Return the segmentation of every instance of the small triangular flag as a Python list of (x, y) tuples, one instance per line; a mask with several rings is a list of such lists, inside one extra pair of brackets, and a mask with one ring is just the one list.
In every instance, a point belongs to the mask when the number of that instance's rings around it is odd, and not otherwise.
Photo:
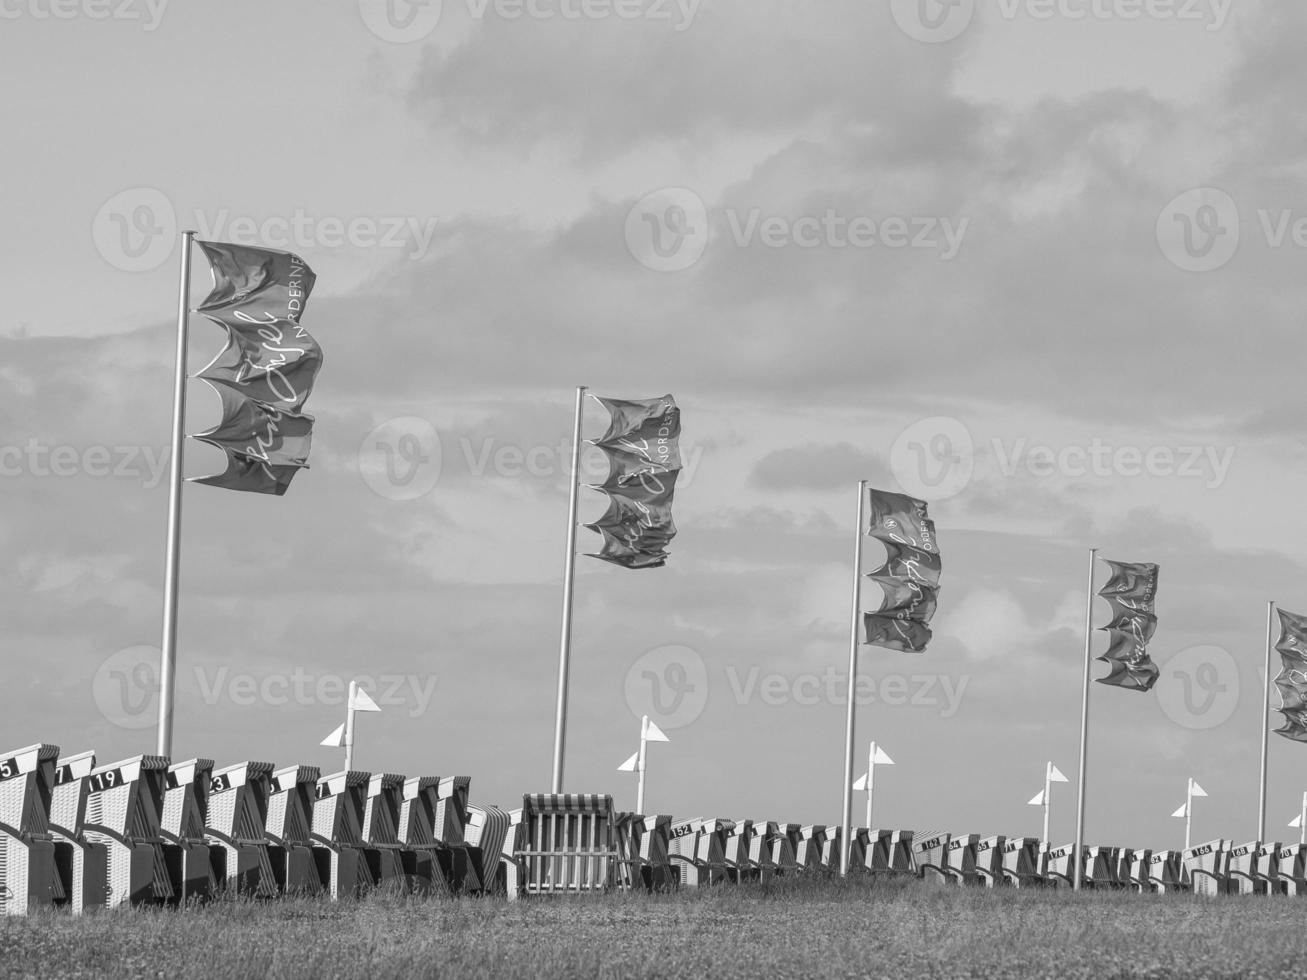
[(663, 742), (669, 742), (670, 740), (656, 725), (651, 719), (648, 723), (646, 735), (646, 741)]
[(1055, 765), (1051, 765), (1050, 781), (1063, 783), (1070, 782), (1067, 778)]
[(874, 752), (873, 763), (883, 765), (894, 765), (893, 761), (878, 745)]
[(320, 742), (320, 745), (340, 748), (344, 746), (345, 725), (343, 723), (330, 734)]
[(364, 688), (357, 686), (351, 708), (356, 711), (380, 712), (381, 708), (376, 704)]
[(1192, 781), (1191, 796), (1196, 797), (1207, 797), (1208, 795), (1196, 781)]
[(852, 789), (856, 791), (865, 791), (867, 787), (867, 775), (863, 773), (852, 785)]
[(638, 763), (639, 753), (637, 752), (619, 766), (617, 771), (628, 772), (635, 772)]
[(1041, 790), (1037, 795), (1028, 802), (1028, 805), (1035, 806), (1042, 806), (1044, 803), (1044, 792)]
[(1172, 815), (1172, 817), (1179, 818), (1183, 818), (1187, 816), (1188, 803), (1186, 803), (1177, 809)]
[(1301, 814), (1294, 818), (1288, 825), (1289, 827), (1294, 828), (1299, 828), (1301, 825)]

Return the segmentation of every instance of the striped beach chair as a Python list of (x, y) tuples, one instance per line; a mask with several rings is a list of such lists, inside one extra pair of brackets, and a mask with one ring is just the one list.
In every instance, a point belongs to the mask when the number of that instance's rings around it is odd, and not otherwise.
[[(320, 772), (319, 767), (295, 765), (274, 771), (269, 780), (269, 794), (264, 835), (273, 884), (281, 894), (290, 896), (318, 894), (325, 890), (330, 880), (332, 857), (329, 849), (315, 850), (313, 836), (315, 804)], [(260, 894), (265, 891), (262, 879), (259, 880)]]
[(1121, 877), (1127, 887), (1137, 892), (1150, 892), (1154, 890), (1150, 880), (1149, 869), (1151, 864), (1152, 850), (1123, 850), (1122, 861), (1123, 871)]
[(56, 891), (55, 841), (49, 826), (59, 747), (41, 743), (0, 754), (0, 915), (26, 915), (30, 909), (53, 905), (61, 890)]
[(271, 784), (274, 767), (271, 763), (247, 761), (215, 771), (211, 774), (205, 835), (210, 845), (221, 886), (233, 894), (263, 898), (275, 897), (280, 890), (272, 866), (266, 834), (272, 791)]
[(1038, 838), (1028, 837), (1015, 838), (1011, 837), (1004, 840), (1001, 852), (1001, 872), (1004, 883), (1014, 887), (1030, 887), (1044, 884), (1039, 867), (1040, 842)]
[(1276, 878), (1284, 893), (1293, 896), (1307, 895), (1307, 845), (1299, 844), (1284, 844), (1276, 852)]
[(1182, 854), (1182, 868), (1191, 892), (1196, 895), (1217, 896), (1231, 893), (1228, 867), (1230, 842), (1224, 839), (1216, 839), (1184, 850)]
[(979, 834), (965, 834), (963, 835), (951, 835), (949, 843), (945, 851), (945, 875), (951, 882), (961, 885), (976, 885), (981, 883), (977, 868), (977, 851), (980, 840)]
[(1008, 883), (1005, 876), (1003, 859), (1006, 836), (992, 836), (978, 840), (974, 850), (975, 860), (974, 868), (979, 884), (991, 888)]
[(469, 878), (463, 887), (486, 894), (507, 894), (508, 882), (503, 865), (505, 848), (516, 843), (517, 837), (509, 838), (514, 825), (513, 813), (491, 805), (468, 805), (469, 819), (465, 834), (466, 841), (465, 850), (469, 867)]
[(95, 753), (89, 751), (58, 758), (56, 766), (55, 783), (52, 795), (50, 830), (54, 841), (56, 878), (53, 889), (56, 904), (67, 908), (74, 914), (81, 914), (86, 908), (103, 908), (108, 902), (108, 849), (104, 844), (86, 840), (83, 833), (90, 788), (89, 776), (96, 764)]
[(365, 846), (363, 851), (372, 881), (378, 886), (394, 891), (407, 891), (409, 886), (406, 875), (403, 847), (399, 840), (399, 827), (406, 776), (384, 773), (375, 773), (370, 776), (365, 805), (362, 835)]
[(807, 872), (820, 871), (823, 866), (823, 844), (826, 838), (826, 826), (814, 824), (801, 826), (795, 852), (796, 862), (800, 870)]
[(670, 831), (672, 820), (671, 815), (636, 815), (633, 831), (634, 859), (636, 868), (644, 888), (654, 891), (661, 891), (677, 887), (679, 883), (679, 875), (672, 865), (669, 850)]
[(731, 827), (726, 831), (723, 846), (723, 858), (726, 880), (737, 884), (757, 879), (758, 870), (751, 860), (749, 842), (753, 834), (753, 822), (747, 819), (731, 820)]
[(524, 848), (515, 855), (521, 877), (523, 895), (546, 895), (600, 893), (612, 888), (615, 882), (617, 854), (614, 837), (613, 808), (611, 795), (529, 794), (523, 797), (521, 825)]
[(829, 873), (839, 874), (841, 869), (842, 853), (842, 826), (830, 826), (825, 829), (821, 839), (821, 869)]
[(618, 811), (613, 814), (615, 848), (617, 852), (617, 862), (614, 876), (615, 888), (628, 891), (639, 885), (634, 848), (635, 826), (638, 815), (627, 811)]
[[(1075, 844), (1068, 844), (1053, 848), (1046, 847), (1042, 854), (1043, 876), (1048, 883), (1057, 887), (1070, 887), (1074, 885), (1075, 867)], [(1082, 878), (1082, 883), (1090, 882), (1088, 859), (1088, 847), (1081, 848), (1085, 855), (1085, 872)]]
[(437, 814), (439, 807), (440, 777), (412, 777), (405, 781), (399, 819), (398, 840), (404, 846), (403, 859), (411, 887), (420, 892), (449, 895), (449, 886), (442, 869), (441, 852), (446, 847), (436, 837)]
[(1183, 873), (1183, 869), (1181, 852), (1173, 850), (1152, 851), (1149, 861), (1148, 879), (1153, 891), (1161, 893), (1171, 893), (1187, 891), (1188, 885)]
[(206, 830), (213, 761), (208, 759), (192, 759), (170, 765), (167, 771), (160, 834), (163, 840), (161, 847), (168, 878), (166, 895), (156, 887), (156, 900), (180, 904), (193, 899), (211, 899), (216, 892), (219, 880), (226, 876), (221, 865), (215, 870), (213, 857), (223, 860), (226, 854), (219, 848), (211, 857), (211, 846), (206, 837)]
[(467, 839), (471, 812), (469, 806), (470, 776), (442, 777), (437, 787), (436, 838), (444, 846), (440, 853), (442, 870), (451, 889), (456, 892), (478, 892), (482, 890), (481, 872), (482, 854), (472, 854), (470, 848), (476, 846)]
[(1103, 889), (1110, 889), (1119, 887), (1121, 883), (1119, 873), (1120, 847), (1096, 845), (1086, 847), (1086, 870), (1082, 885)]
[(334, 901), (344, 897), (358, 897), (375, 886), (364, 851), (363, 826), (367, 795), (371, 774), (360, 771), (343, 771), (318, 779), (313, 813), (312, 836), (316, 862), (327, 893)]
[[(849, 851), (849, 872), (869, 870), (868, 863), (871, 846), (871, 829), (858, 827), (852, 830), (852, 840)], [(838, 868), (840, 859), (837, 852), (835, 867)]]
[(772, 854), (772, 864), (777, 874), (792, 874), (798, 871), (800, 867), (797, 858), (797, 847), (801, 830), (800, 824), (768, 824)]
[(912, 848), (913, 866), (917, 874), (929, 882), (936, 883), (948, 881), (948, 850), (952, 835), (946, 832), (931, 831), (913, 837)]
[(752, 821), (751, 826), (751, 833), (749, 841), (749, 854), (751, 864), (757, 869), (759, 880), (765, 882), (775, 876), (777, 870), (775, 862), (774, 845), (780, 834), (779, 823), (767, 821)]
[(160, 826), (169, 760), (161, 756), (139, 755), (119, 762), (98, 766), (88, 775), (89, 791), (84, 828), (85, 839), (105, 845), (108, 853), (106, 907), (144, 904), (172, 898), (171, 880), (164, 863)]

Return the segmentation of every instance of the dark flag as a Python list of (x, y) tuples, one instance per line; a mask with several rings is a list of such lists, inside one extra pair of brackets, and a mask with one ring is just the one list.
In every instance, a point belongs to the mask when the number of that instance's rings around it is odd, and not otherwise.
[(1284, 715), (1284, 725), (1275, 732), (1295, 741), (1307, 742), (1307, 617), (1277, 609), (1281, 626), (1281, 636), (1275, 647), (1281, 656), (1282, 668), (1275, 681), (1281, 696), (1282, 704), (1278, 710)]
[(323, 361), (320, 345), (299, 323), (316, 279), (314, 272), (296, 255), (276, 250), (199, 241), (210, 264), (215, 285), (198, 310), (227, 331), (227, 347), (196, 375), (219, 393), (224, 416), (217, 426), (195, 437), (225, 451), (228, 465), (224, 473), (193, 481), (234, 490), (283, 494), (296, 470), (306, 466), (314, 418), (301, 413)]
[(1161, 672), (1147, 655), (1147, 644), (1155, 632), (1157, 622), (1154, 609), (1159, 567), (1154, 563), (1127, 563), (1104, 560), (1113, 573), (1098, 594), (1106, 599), (1111, 609), (1111, 620), (1100, 628), (1109, 634), (1109, 648), (1097, 659), (1110, 665), (1110, 673), (1097, 682), (1147, 693), (1152, 688)]
[(877, 612), (864, 614), (865, 643), (905, 652), (923, 652), (932, 635), (929, 624), (936, 610), (941, 564), (934, 524), (929, 518), (926, 503), (906, 495), (873, 490), (870, 494), (870, 519), (867, 533), (884, 543), (887, 555), (885, 564), (867, 576), (880, 585), (884, 593), (884, 603)]
[(603, 537), (602, 551), (590, 555), (628, 568), (650, 568), (663, 566), (668, 558), (666, 547), (677, 532), (670, 512), (681, 461), (679, 450), (680, 413), (671, 394), (660, 398), (644, 400), (596, 399), (608, 409), (612, 419), (607, 433), (594, 444), (603, 450), (609, 461), (609, 475), (603, 483), (591, 487), (609, 496), (609, 507), (600, 519), (586, 526)]

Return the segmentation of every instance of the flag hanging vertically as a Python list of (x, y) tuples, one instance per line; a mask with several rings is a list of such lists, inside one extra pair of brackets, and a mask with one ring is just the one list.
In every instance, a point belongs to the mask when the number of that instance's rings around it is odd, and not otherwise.
[(1109, 664), (1111, 669), (1109, 675), (1097, 679), (1099, 683), (1144, 692), (1151, 690), (1159, 675), (1159, 670), (1147, 655), (1147, 644), (1155, 632), (1157, 623), (1154, 607), (1159, 569), (1156, 564), (1118, 562), (1104, 559), (1113, 574), (1097, 594), (1109, 602), (1112, 614), (1110, 621), (1100, 628), (1109, 634), (1109, 648), (1097, 659)]
[(923, 652), (932, 636), (929, 624), (936, 610), (941, 564), (934, 525), (929, 517), (926, 502), (901, 494), (870, 490), (870, 525), (866, 533), (882, 542), (888, 552), (885, 564), (867, 576), (880, 585), (884, 593), (884, 603), (877, 612), (863, 614), (866, 643), (904, 652)]
[(591, 487), (608, 495), (609, 507), (598, 520), (585, 526), (599, 533), (604, 541), (600, 552), (590, 555), (628, 568), (662, 567), (667, 559), (666, 546), (676, 533), (671, 511), (676, 481), (682, 465), (679, 449), (680, 411), (670, 393), (660, 398), (641, 400), (596, 399), (610, 412), (611, 420), (607, 432), (593, 443), (604, 452), (609, 462), (609, 475), (603, 483)]
[(299, 323), (317, 277), (302, 259), (292, 253), (252, 247), (200, 241), (199, 245), (210, 262), (214, 286), (198, 311), (227, 330), (227, 346), (197, 375), (219, 394), (224, 415), (217, 426), (195, 437), (225, 451), (228, 466), (223, 473), (193, 481), (234, 490), (283, 494), (297, 470), (306, 466), (314, 418), (301, 413), (323, 360), (320, 345)]
[(1281, 626), (1281, 637), (1274, 647), (1281, 657), (1282, 669), (1274, 680), (1282, 701), (1279, 711), (1284, 715), (1284, 726), (1275, 730), (1278, 734), (1295, 741), (1307, 742), (1307, 616), (1288, 612), (1277, 608)]

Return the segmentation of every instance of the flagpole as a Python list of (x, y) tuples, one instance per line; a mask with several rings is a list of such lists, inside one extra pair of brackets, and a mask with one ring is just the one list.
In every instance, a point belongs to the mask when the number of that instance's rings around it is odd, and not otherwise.
[(645, 814), (644, 805), (645, 792), (646, 752), (649, 721), (648, 715), (643, 715), (641, 723), (641, 732), (638, 761), (637, 765), (638, 773), (637, 803), (636, 812), (641, 815)]
[(165, 567), (164, 602), (159, 678), (159, 707), (157, 741), (157, 755), (171, 758), (174, 703), (182, 493), (189, 312), (190, 298), (191, 244), (196, 232), (184, 231), (182, 235), (177, 326), (177, 348), (175, 370), (167, 536)]
[(1303, 792), (1302, 805), (1300, 813), (1300, 845), (1307, 845), (1307, 792)]
[(1085, 803), (1088, 721), (1092, 646), (1093, 584), (1097, 549), (1089, 549), (1085, 628), (1085, 652), (1083, 678), (1082, 719), (1080, 738), (1075, 851), (1075, 865), (1074, 889), (1078, 891), (1082, 886), (1083, 866), (1083, 836)]
[(1192, 810), (1193, 788), (1193, 778), (1189, 777), (1187, 794), (1186, 813), (1185, 850), (1189, 849), (1191, 845), (1191, 826)]
[[(843, 788), (842, 831), (840, 865), (841, 875), (847, 875), (850, 855), (852, 814), (852, 788), (854, 764), (855, 696), (861, 595), (862, 545), (867, 481), (859, 481), (857, 488), (858, 494), (853, 573), (849, 663), (847, 692), (846, 735)], [(873, 777), (869, 770), (868, 779)]]
[(1265, 835), (1267, 794), (1268, 748), (1270, 725), (1270, 676), (1273, 636), (1273, 621), (1275, 609), (1274, 600), (1267, 603), (1267, 617), (1264, 685), (1262, 690), (1263, 696), (1263, 716), (1258, 818), (1258, 842), (1265, 842)]
[(345, 759), (345, 772), (352, 771), (353, 765), (354, 730), (355, 707), (357, 692), (357, 684), (356, 680), (351, 680), (348, 687), (347, 713), (344, 737)]
[(873, 827), (873, 804), (876, 745), (874, 739), (869, 746), (867, 785), (866, 828), (870, 831)]
[(1043, 835), (1042, 840), (1045, 845), (1049, 844), (1050, 797), (1051, 793), (1051, 784), (1052, 764), (1050, 760), (1046, 764), (1046, 777), (1044, 789), (1043, 806)]
[(573, 446), (564, 578), (563, 605), (559, 662), (555, 734), (552, 781), (552, 792), (557, 794), (562, 792), (568, 687), (576, 548), (576, 531), (578, 516), (579, 476), (583, 403), (587, 388), (579, 385), (576, 392)]

